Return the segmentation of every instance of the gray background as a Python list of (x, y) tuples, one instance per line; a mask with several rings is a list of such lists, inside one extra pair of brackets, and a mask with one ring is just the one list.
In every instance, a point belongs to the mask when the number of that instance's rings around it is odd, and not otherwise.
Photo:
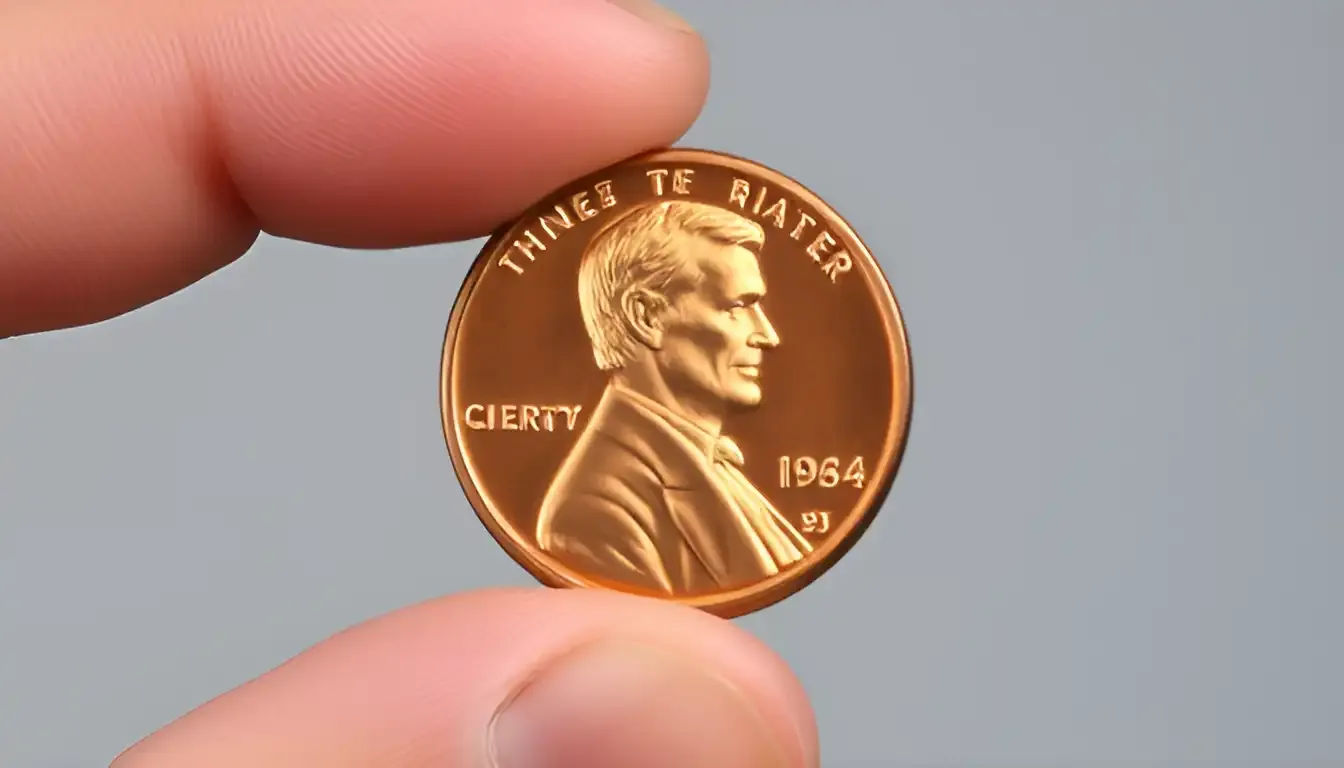
[[(1329, 2), (684, 2), (670, 3), (705, 32), (715, 64), (710, 105), (684, 143), (746, 155), (800, 178), (852, 220), (892, 278), (911, 333), (918, 393), (909, 452), (889, 503), (861, 544), (816, 586), (742, 623), (792, 662), (816, 701), (827, 766), (1163, 765), (1344, 764), (1344, 493), (1340, 492), (1344, 229), (1344, 4)], [(100, 764), (158, 725), (351, 623), (442, 592), (531, 581), (494, 546), (467, 506), (443, 446), (435, 397), (439, 349), (450, 303), (480, 242), (375, 254), (346, 252), (266, 239), (242, 262), (159, 304), (98, 327), (11, 341), (0, 348), (0, 765)]]

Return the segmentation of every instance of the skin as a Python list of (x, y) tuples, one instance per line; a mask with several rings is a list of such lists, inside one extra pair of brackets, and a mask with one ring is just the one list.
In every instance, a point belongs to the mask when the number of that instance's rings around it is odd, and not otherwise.
[[(9, 0), (0, 6), (0, 281), (0, 337), (27, 336), (0, 344), (43, 344), (41, 333), (110, 320), (191, 285), (246, 253), (260, 232), (349, 248), (385, 248), (478, 237), (563, 182), (640, 151), (671, 143), (690, 125), (703, 105), (709, 74), (701, 38), (598, 0)], [(729, 623), (667, 603), (609, 593), (539, 590), (468, 592), (401, 609), (330, 638), (273, 671), (220, 696), (143, 739), (116, 760), (115, 768), (480, 765), (470, 748), (510, 690), (551, 660), (586, 643), (638, 635), (740, 690), (784, 747), (783, 766), (817, 766), (816, 734), (809, 705), (797, 681), (774, 653)], [(686, 305), (676, 334), (715, 326), (724, 345), (701, 373), (721, 375), (742, 353), (741, 333), (765, 322), (750, 305), (713, 313)], [(744, 397), (755, 384), (731, 376), (725, 391)]]
[(638, 356), (625, 374), (626, 384), (687, 416), (711, 434), (718, 434), (730, 408), (751, 409), (762, 400), (760, 378), (764, 352), (781, 342), (762, 306), (766, 288), (756, 255), (746, 248), (697, 238), (691, 242), (690, 267), (698, 274), (695, 289), (679, 291), (670, 302), (647, 302), (664, 307), (650, 316), (643, 331), (650, 348)]

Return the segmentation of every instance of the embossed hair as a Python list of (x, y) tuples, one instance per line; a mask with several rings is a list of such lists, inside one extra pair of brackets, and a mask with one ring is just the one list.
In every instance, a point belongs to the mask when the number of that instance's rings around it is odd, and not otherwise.
[(578, 281), (579, 304), (598, 368), (604, 371), (621, 370), (638, 343), (623, 320), (624, 300), (634, 290), (644, 290), (670, 302), (679, 291), (693, 289), (700, 277), (686, 247), (688, 238), (701, 237), (723, 245), (741, 246), (758, 252), (764, 244), (764, 230), (758, 223), (719, 206), (683, 200), (657, 200), (635, 205), (610, 220), (592, 236), (581, 258)]

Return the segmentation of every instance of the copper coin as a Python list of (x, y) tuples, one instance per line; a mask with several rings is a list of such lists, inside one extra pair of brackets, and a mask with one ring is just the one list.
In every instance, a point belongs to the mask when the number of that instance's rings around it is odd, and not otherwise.
[(912, 402), (911, 363), (899, 307), (877, 262), (852, 228), (826, 203), (791, 178), (747, 160), (707, 150), (671, 149), (638, 156), (562, 187), (494, 235), (482, 249), (455, 303), (444, 342), (440, 389), (444, 431), (457, 474), (481, 521), (504, 549), (542, 583), (557, 587), (598, 587), (680, 601), (728, 618), (775, 603), (812, 582), (848, 552), (876, 515), (890, 487), (906, 442)]

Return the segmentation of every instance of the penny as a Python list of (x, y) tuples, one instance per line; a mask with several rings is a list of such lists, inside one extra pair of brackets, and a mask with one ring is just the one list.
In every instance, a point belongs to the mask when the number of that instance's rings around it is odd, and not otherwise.
[(881, 268), (854, 230), (816, 194), (776, 171), (738, 157), (702, 150), (672, 149), (643, 154), (562, 187), (489, 238), (469, 273), (450, 315), (442, 357), (440, 390), (443, 426), (454, 468), (477, 515), (497, 542), (539, 581), (550, 586), (603, 588), (679, 601), (727, 618), (769, 606), (810, 584), (849, 551), (876, 516), (891, 486), (906, 443), (912, 403), (911, 363), (900, 309)]

